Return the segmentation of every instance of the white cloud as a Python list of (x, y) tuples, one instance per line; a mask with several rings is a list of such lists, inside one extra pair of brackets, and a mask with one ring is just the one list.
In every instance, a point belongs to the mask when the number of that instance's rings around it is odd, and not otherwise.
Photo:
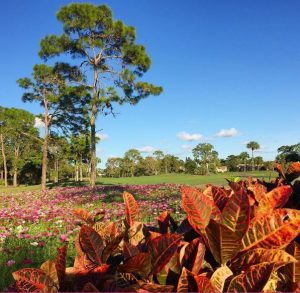
[(184, 131), (180, 132), (177, 135), (178, 138), (185, 141), (198, 141), (202, 139), (203, 139), (203, 135), (198, 133), (192, 134), (190, 134)]
[(109, 139), (109, 135), (107, 134), (97, 134), (97, 137), (100, 138), (101, 141), (108, 140)]
[(186, 152), (192, 152), (193, 146), (187, 145), (181, 145), (181, 148)]
[(41, 118), (37, 117), (35, 117), (35, 125), (33, 125), (37, 128), (44, 128), (45, 125)]
[(139, 148), (136, 149), (142, 153), (153, 153), (156, 149), (154, 147), (150, 146), (147, 146)]
[(216, 135), (216, 136), (221, 137), (233, 137), (238, 135), (239, 133), (236, 128), (230, 128), (228, 129), (221, 129)]

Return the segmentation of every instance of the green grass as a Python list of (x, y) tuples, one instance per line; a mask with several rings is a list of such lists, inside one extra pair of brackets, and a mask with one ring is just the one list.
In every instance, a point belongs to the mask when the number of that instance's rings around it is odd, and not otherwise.
[(172, 183), (177, 184), (200, 185), (207, 184), (209, 183), (217, 185), (226, 185), (226, 178), (237, 177), (245, 177), (250, 176), (262, 179), (268, 181), (270, 177), (272, 178), (276, 177), (276, 173), (268, 171), (256, 171), (247, 173), (239, 172), (229, 172), (222, 174), (212, 174), (208, 176), (193, 175), (185, 174), (163, 174), (155, 176), (125, 177), (127, 178), (98, 178), (97, 184), (101, 184), (128, 185), (135, 184), (139, 185), (146, 184), (155, 184)]
[[(266, 180), (267, 182), (271, 178), (275, 178), (277, 174), (276, 172), (268, 171), (255, 171), (251, 172), (229, 172), (222, 174), (212, 174), (208, 176), (195, 175), (185, 174), (164, 174), (153, 176), (128, 177), (122, 178), (107, 178), (101, 177), (97, 179), (97, 184), (102, 185), (132, 185), (155, 184), (173, 183), (176, 184), (201, 185), (210, 183), (217, 185), (226, 185), (226, 178), (236, 177), (240, 177), (244, 178), (250, 176)], [(17, 193), (24, 191), (33, 191), (40, 190), (41, 186), (39, 185), (35, 185), (31, 186), (26, 186), (10, 187), (6, 188), (2, 186), (0, 188), (0, 193), (8, 192)], [(87, 185), (90, 183), (87, 181), (76, 184), (75, 182), (63, 182), (58, 186), (74, 186)], [(55, 186), (49, 185), (49, 189)]]

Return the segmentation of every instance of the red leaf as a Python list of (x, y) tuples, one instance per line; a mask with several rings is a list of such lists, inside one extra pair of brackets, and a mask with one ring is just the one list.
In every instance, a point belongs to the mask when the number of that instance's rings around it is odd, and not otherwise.
[(103, 249), (104, 249), (102, 238), (100, 236), (95, 230), (88, 226), (84, 225), (81, 228), (79, 236), (81, 247), (83, 251), (93, 263), (97, 265), (101, 265), (102, 263), (101, 257)]
[(17, 289), (22, 292), (56, 292), (58, 291), (56, 285), (53, 281), (44, 271), (40, 269), (30, 268), (26, 268), (13, 272), (13, 277), (15, 280)]
[(56, 257), (55, 266), (57, 273), (58, 278), (60, 287), (61, 292), (62, 290), (65, 278), (66, 263), (67, 255), (67, 250), (68, 248), (66, 243), (64, 246), (58, 248), (58, 252)]
[(208, 199), (208, 197), (198, 190), (191, 187), (185, 186), (181, 188), (182, 196), (182, 201), (183, 209), (187, 212), (189, 222), (196, 232), (202, 233), (205, 228), (209, 222), (212, 212), (213, 206), (214, 204), (212, 200)]
[(125, 191), (123, 194), (123, 199), (125, 204), (125, 208), (126, 220), (129, 226), (132, 226), (134, 222), (138, 220), (139, 208), (137, 203), (132, 194), (129, 193)]
[(194, 277), (197, 284), (198, 290), (198, 292), (208, 293), (215, 292), (217, 292), (216, 291), (211, 282), (207, 277), (203, 276), (196, 276)]
[(94, 217), (87, 211), (83, 209), (75, 209), (74, 211), (73, 209), (73, 214), (79, 218), (80, 219), (86, 222), (87, 224), (92, 225), (94, 224)]
[(181, 239), (181, 236), (174, 234), (164, 234), (150, 241), (149, 246), (149, 250), (151, 254), (153, 262), (153, 268), (152, 273), (155, 274), (159, 273), (168, 262), (176, 251), (178, 247), (179, 243)]
[(111, 254), (115, 253), (114, 252), (118, 247), (124, 236), (123, 234), (119, 234), (119, 235), (115, 237), (112, 241), (107, 244), (103, 250), (102, 257), (102, 261), (105, 263)]
[(135, 246), (128, 242), (124, 242), (123, 251), (124, 258), (126, 261), (126, 259), (138, 254), (139, 252), (139, 251), (138, 247)]
[(248, 228), (250, 219), (250, 207), (247, 194), (242, 190), (234, 193), (225, 206), (221, 214), (221, 223), (236, 234), (240, 239), (244, 235)]
[(212, 197), (215, 203), (218, 207), (220, 211), (222, 211), (229, 198), (231, 197), (231, 190), (226, 190), (223, 188), (215, 186), (209, 185), (203, 192), (203, 194)]
[(260, 264), (251, 266), (250, 268), (243, 273), (239, 275), (238, 275), (231, 280), (228, 290), (228, 292), (261, 292), (268, 281), (274, 268), (274, 263), (262, 263)]
[(197, 275), (201, 269), (204, 258), (205, 252), (205, 246), (201, 239), (200, 238), (196, 238), (188, 244), (185, 248), (184, 255), (182, 261), (182, 266), (186, 267), (186, 268), (194, 274)]
[(140, 253), (126, 260), (124, 264), (118, 267), (118, 271), (128, 273), (137, 273), (141, 275), (142, 272), (142, 277), (144, 276), (148, 276), (151, 270), (151, 257), (149, 253)]
[(160, 227), (160, 233), (164, 234), (168, 233), (168, 229), (170, 224), (170, 215), (167, 211), (163, 211), (165, 212), (162, 212), (158, 219), (159, 229)]

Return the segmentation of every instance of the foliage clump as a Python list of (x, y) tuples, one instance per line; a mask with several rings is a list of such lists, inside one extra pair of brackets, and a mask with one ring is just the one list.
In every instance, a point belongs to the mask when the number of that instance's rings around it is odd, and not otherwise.
[(13, 273), (15, 281), (14, 288), (20, 291), (41, 291), (46, 292), (68, 291), (101, 292), (113, 291), (124, 292), (225, 292), (256, 292), (295, 291), (300, 289), (300, 248), (298, 236), (300, 231), (300, 211), (294, 208), (295, 198), (299, 199), (300, 193), (297, 188), (299, 181), (294, 181), (300, 174), (300, 162), (292, 164), (286, 172), (278, 164), (279, 177), (273, 182), (263, 182), (249, 178), (244, 181), (229, 181), (229, 189), (208, 185), (204, 191), (187, 186), (182, 187), (182, 206), (188, 217), (181, 223), (177, 223), (167, 211), (163, 212), (158, 219), (158, 227), (151, 227), (139, 221), (139, 207), (131, 193), (123, 192), (125, 207), (125, 219), (107, 225), (102, 222), (104, 210), (93, 215), (84, 210), (78, 209), (73, 211), (83, 222), (75, 243), (77, 254), (73, 267), (66, 267), (67, 246), (60, 247), (55, 262), (47, 261), (38, 269), (22, 269)]

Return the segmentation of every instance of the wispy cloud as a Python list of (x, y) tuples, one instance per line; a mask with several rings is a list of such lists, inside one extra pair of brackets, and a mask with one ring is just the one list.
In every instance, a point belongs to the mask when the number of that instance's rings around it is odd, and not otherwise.
[(182, 140), (185, 141), (199, 141), (203, 139), (203, 135), (199, 133), (197, 133), (191, 134), (184, 131), (177, 133), (177, 137)]
[(156, 149), (154, 147), (150, 146), (143, 146), (145, 147), (138, 148), (136, 149), (142, 153), (153, 153)]
[(238, 135), (239, 133), (236, 128), (231, 128), (227, 129), (222, 129), (215, 135), (218, 137), (233, 137)]
[(190, 145), (187, 145), (183, 144), (185, 145), (181, 145), (181, 149), (185, 151), (183, 152), (192, 152), (192, 150), (194, 147)]
[(100, 138), (101, 141), (108, 140), (109, 139), (109, 135), (107, 134), (97, 134), (97, 137)]
[(41, 118), (37, 117), (35, 117), (35, 125), (33, 125), (37, 128), (44, 128), (45, 126), (45, 125)]

